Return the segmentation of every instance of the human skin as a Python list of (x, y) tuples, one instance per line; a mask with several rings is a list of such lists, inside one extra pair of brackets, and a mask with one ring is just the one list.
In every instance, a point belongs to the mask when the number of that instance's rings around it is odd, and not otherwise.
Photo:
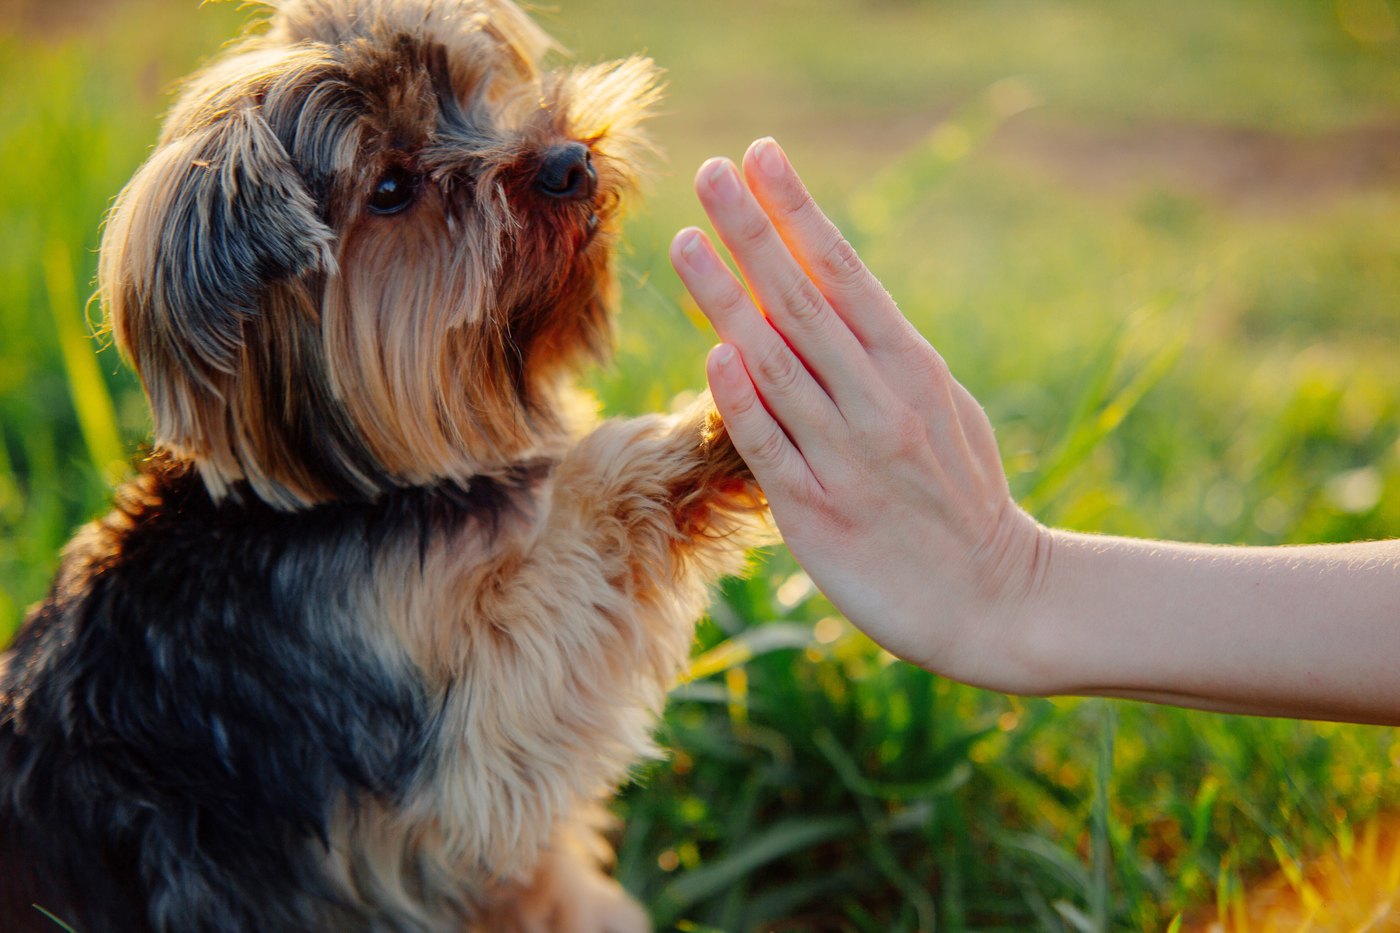
[(722, 157), (702, 164), (695, 181), (701, 203), (749, 287), (737, 280), (700, 229), (682, 229), (670, 247), (673, 266), (722, 339), (706, 360), (710, 388), (731, 436), (765, 491), (783, 538), (810, 577), (845, 616), (893, 653), (936, 673), (984, 688), (1022, 695), (1108, 695), (1234, 713), (1400, 724), (1400, 543), (1391, 541), (1275, 548), (1220, 547), (1089, 535), (1046, 528), (1012, 501), (991, 423), (810, 197), (779, 146), (766, 138), (748, 148), (741, 173)]

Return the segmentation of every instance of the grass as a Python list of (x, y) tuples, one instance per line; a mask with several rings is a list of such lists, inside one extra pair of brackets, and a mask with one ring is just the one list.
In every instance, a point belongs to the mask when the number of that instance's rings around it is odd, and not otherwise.
[[(1184, 0), (1180, 3), (999, 0), (727, 0), (681, 5), (584, 0), (538, 14), (585, 61), (645, 49), (670, 70), (668, 108), (655, 130), (670, 155), (620, 257), (626, 289), (618, 362), (588, 380), (610, 414), (667, 409), (701, 386), (709, 333), (665, 263), (671, 232), (703, 218), (688, 189), (694, 165), (770, 132), (779, 138), (822, 202), (992, 415), (1016, 494), (1045, 521), (1088, 530), (1202, 541), (1271, 544), (1387, 537), (1400, 533), (1400, 193), (1393, 184), (1338, 185), (1311, 197), (1279, 183), (1248, 204), (1224, 198), (1210, 180), (1230, 141), (1262, 139), (1279, 158), (1393, 119), (1400, 99), (1393, 11), (1381, 0)], [(1096, 700), (1025, 700), (971, 690), (891, 660), (839, 618), (783, 549), (757, 554), (751, 576), (724, 584), (699, 632), (696, 677), (677, 688), (662, 730), (671, 758), (643, 767), (619, 796), (618, 877), (651, 908), (660, 930), (1032, 930), (1092, 933), (1248, 914), (1244, 889), (1332, 844), (1348, 850), (1373, 815), (1400, 805), (1400, 741), (1391, 729), (1231, 717)], [(166, 87), (235, 30), (245, 15), (233, 6), (117, 0), (118, 11), (84, 28), (0, 36), (0, 433), (0, 639), (43, 592), (63, 541), (106, 502), (116, 446), (130, 453), (150, 430), (137, 384), (109, 347), (85, 356), (80, 340), (101, 212), (152, 142)], [(1152, 163), (1116, 183), (1074, 167), (1149, 134), (1215, 143), (1197, 163)], [(1049, 144), (1067, 139), (1078, 156), (1057, 162)]]

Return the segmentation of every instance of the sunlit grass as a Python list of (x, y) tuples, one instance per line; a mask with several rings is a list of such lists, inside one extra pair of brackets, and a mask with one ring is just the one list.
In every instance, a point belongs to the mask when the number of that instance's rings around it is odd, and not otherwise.
[(1371, 819), (1353, 831), (1350, 827), (1326, 852), (1302, 863), (1280, 847), (1276, 847), (1277, 873), (1262, 883), (1247, 887), (1226, 871), (1221, 878), (1215, 911), (1202, 911), (1194, 927), (1212, 933), (1365, 933), (1371, 930), (1391, 930), (1400, 924), (1400, 830), (1393, 819)]
[[(1150, 173), (1123, 186), (1093, 186), (997, 142), (1006, 134), (1207, 124), (1303, 136), (1394, 119), (1400, 87), (1395, 40), (1384, 38), (1383, 1), (1069, 2), (891, 0), (680, 4), (588, 1), (539, 12), (583, 61), (646, 50), (669, 70), (670, 98), (654, 130), (671, 155), (631, 223), (621, 259), (625, 298), (617, 364), (587, 378), (610, 415), (669, 408), (703, 385), (703, 353), (715, 339), (669, 269), (665, 247), (676, 228), (704, 221), (688, 187), (698, 162), (773, 133), (917, 325), (932, 338), (993, 418), (1015, 492), (1045, 520), (1082, 529), (1204, 541), (1270, 544), (1395, 536), (1400, 526), (1400, 192), (1392, 185), (1341, 189), (1321, 199), (1243, 208)], [(662, 734), (671, 759), (644, 767), (619, 799), (618, 877), (650, 906), (662, 930), (790, 930), (1039, 929), (1051, 933), (1163, 928), (1183, 909), (1188, 927), (1242, 914), (1258, 930), (1267, 896), (1280, 930), (1299, 929), (1309, 879), (1341, 931), (1394, 890), (1392, 824), (1367, 821), (1400, 808), (1400, 749), (1393, 730), (1228, 717), (1101, 701), (1014, 699), (965, 688), (895, 661), (845, 624), (781, 548), (760, 554), (750, 579), (726, 582), (700, 631), (694, 679), (676, 688)], [(106, 503), (114, 445), (133, 453), (150, 430), (136, 380), (100, 342), (96, 375), (77, 358), (102, 211), (148, 149), (169, 84), (233, 32), (244, 16), (235, 6), (130, 1), (93, 31), (0, 39), (0, 636), (43, 594), (62, 542)], [(1310, 861), (1335, 844), (1340, 861)]]

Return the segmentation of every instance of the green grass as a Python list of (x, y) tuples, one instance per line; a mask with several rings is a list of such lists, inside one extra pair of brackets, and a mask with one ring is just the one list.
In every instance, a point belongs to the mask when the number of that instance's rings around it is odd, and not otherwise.
[[(1277, 146), (1394, 119), (1400, 99), (1396, 41), (1360, 42), (1337, 15), (1368, 4), (1283, 0), (1063, 2), (1016, 0), (716, 0), (705, 4), (581, 1), (539, 15), (584, 61), (646, 50), (670, 71), (667, 110), (654, 129), (670, 156), (631, 225), (621, 260), (626, 289), (618, 362), (588, 379), (610, 414), (665, 409), (702, 385), (704, 352), (713, 342), (664, 260), (671, 233), (703, 218), (688, 188), (698, 162), (773, 133), (869, 262), (992, 415), (1016, 493), (1045, 521), (1081, 529), (1201, 541), (1269, 544), (1390, 537), (1400, 531), (1400, 196), (1393, 184), (1256, 206), (1225, 204), (1162, 169), (1111, 187), (1072, 183), (1049, 162), (985, 142), (992, 131), (1120, 136), (1201, 126), (1278, 134)], [(1095, 700), (1020, 700), (969, 689), (893, 661), (840, 621), (783, 549), (758, 554), (751, 577), (725, 583), (699, 636), (706, 674), (678, 689), (662, 730), (671, 760), (644, 767), (619, 797), (618, 877), (650, 906), (661, 929), (864, 931), (997, 928), (1072, 933), (1165, 927), (1181, 909), (1206, 910), (1288, 858), (1311, 852), (1400, 800), (1400, 741), (1387, 729), (1230, 717)], [(170, 83), (234, 32), (245, 15), (233, 6), (118, 0), (118, 14), (63, 34), (0, 36), (0, 638), (43, 593), (63, 541), (105, 503), (115, 443), (132, 452), (150, 430), (138, 386), (109, 347), (97, 353), (99, 379), (73, 350), (94, 270), (97, 229), (105, 206), (147, 151)], [(1016, 87), (1040, 105), (1007, 117), (996, 88)], [(1371, 36), (1392, 10), (1370, 0)]]

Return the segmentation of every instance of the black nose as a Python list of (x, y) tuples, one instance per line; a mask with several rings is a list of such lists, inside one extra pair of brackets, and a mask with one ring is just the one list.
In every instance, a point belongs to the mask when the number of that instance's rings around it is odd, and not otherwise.
[(591, 197), (595, 191), (597, 176), (591, 164), (589, 147), (577, 142), (570, 142), (550, 148), (543, 154), (535, 185), (537, 190), (544, 195), (565, 200), (583, 200)]

